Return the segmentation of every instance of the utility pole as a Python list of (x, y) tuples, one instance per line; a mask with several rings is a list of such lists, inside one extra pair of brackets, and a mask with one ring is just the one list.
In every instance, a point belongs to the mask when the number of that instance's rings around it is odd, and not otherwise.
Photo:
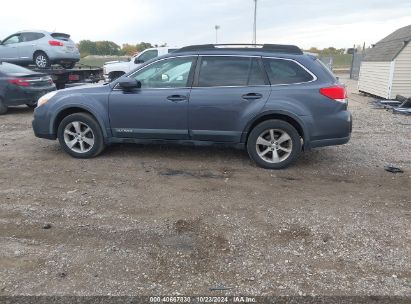
[(252, 43), (255, 44), (257, 44), (256, 35), (256, 26), (257, 18), (256, 20), (257, 10), (257, 0), (254, 0), (254, 15), (253, 32), (253, 39)]
[(220, 26), (219, 25), (215, 25), (216, 37), (215, 41), (216, 39), (216, 45), (218, 42), (218, 31), (220, 28)]

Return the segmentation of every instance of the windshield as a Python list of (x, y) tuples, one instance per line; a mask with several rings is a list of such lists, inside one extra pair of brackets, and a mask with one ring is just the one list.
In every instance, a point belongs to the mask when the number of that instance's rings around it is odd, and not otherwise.
[(22, 73), (34, 73), (30, 70), (10, 63), (2, 62), (4, 63), (0, 63), (0, 72), (7, 74)]

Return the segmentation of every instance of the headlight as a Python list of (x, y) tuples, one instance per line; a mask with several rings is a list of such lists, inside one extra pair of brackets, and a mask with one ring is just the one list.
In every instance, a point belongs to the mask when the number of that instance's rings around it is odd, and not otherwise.
[(57, 91), (54, 91), (50, 92), (44, 95), (40, 98), (39, 99), (37, 103), (37, 105), (38, 107), (48, 102), (51, 98), (57, 94)]

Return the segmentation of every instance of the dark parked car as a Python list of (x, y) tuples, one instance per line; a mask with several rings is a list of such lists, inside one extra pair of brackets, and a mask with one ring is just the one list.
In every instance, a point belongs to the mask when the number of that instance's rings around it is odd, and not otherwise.
[(349, 142), (352, 123), (347, 107), (346, 90), (316, 57), (304, 54), (298, 47), (285, 45), (267, 45), (242, 48), (237, 46), (202, 45), (185, 47), (173, 53), (153, 59), (110, 84), (64, 90), (48, 94), (40, 99), (34, 114), (33, 127), (36, 136), (51, 139), (58, 138), (63, 149), (73, 157), (86, 158), (98, 155), (108, 143), (163, 143), (220, 144), (246, 147), (251, 158), (261, 167), (275, 169), (283, 168), (294, 162), (302, 150), (323, 146), (343, 144)]
[(9, 106), (16, 106), (25, 104), (30, 107), (35, 107), (38, 99), (43, 95), (56, 89), (51, 77), (42, 73), (34, 72), (28, 69), (12, 64), (4, 62), (0, 62), (0, 114), (6, 113)]

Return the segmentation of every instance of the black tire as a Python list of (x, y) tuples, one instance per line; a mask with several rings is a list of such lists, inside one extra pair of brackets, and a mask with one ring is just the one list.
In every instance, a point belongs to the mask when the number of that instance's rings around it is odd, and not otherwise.
[(5, 105), (3, 100), (4, 99), (0, 98), (0, 115), (7, 113), (8, 109), (8, 106)]
[(49, 68), (51, 64), (49, 58), (45, 52), (41, 51), (36, 51), (33, 57), (34, 64), (35, 64), (37, 68), (44, 69)]
[(65, 69), (70, 69), (74, 68), (74, 67), (76, 63), (75, 62), (71, 62), (69, 63), (61, 63), (60, 65)]
[[(66, 116), (61, 122), (58, 128), (57, 134), (60, 144), (65, 152), (72, 156), (76, 158), (91, 158), (96, 156), (102, 152), (105, 148), (104, 139), (100, 126), (96, 120), (90, 115), (86, 113), (76, 113)], [(74, 123), (78, 122), (81, 124), (79, 128), (84, 127), (81, 131), (85, 131), (85, 127), (89, 127), (92, 133), (90, 133), (83, 135), (81, 141), (85, 138), (89, 139), (91, 138), (95, 141), (89, 150), (86, 149), (90, 146), (84, 139), (83, 147), (86, 148), (84, 152), (77, 151), (82, 148), (81, 147), (79, 140), (73, 135), (66, 134), (66, 139), (72, 141), (78, 141), (71, 147), (69, 147), (65, 139), (65, 131), (66, 127), (70, 129), (70, 125), (74, 122)], [(72, 125), (73, 131), (75, 130), (74, 126)]]
[(126, 74), (123, 72), (116, 71), (118, 72), (113, 72), (109, 73), (109, 78), (110, 82), (113, 81), (118, 78)]
[[(247, 150), (250, 157), (260, 167), (268, 169), (282, 169), (287, 167), (296, 161), (301, 151), (301, 137), (295, 128), (290, 124), (281, 120), (273, 120), (275, 119), (262, 122), (253, 128), (249, 135), (247, 142)], [(264, 144), (258, 145), (257, 146), (257, 139)], [(283, 134), (284, 138), (280, 139)], [(274, 139), (271, 139), (273, 135)]]

